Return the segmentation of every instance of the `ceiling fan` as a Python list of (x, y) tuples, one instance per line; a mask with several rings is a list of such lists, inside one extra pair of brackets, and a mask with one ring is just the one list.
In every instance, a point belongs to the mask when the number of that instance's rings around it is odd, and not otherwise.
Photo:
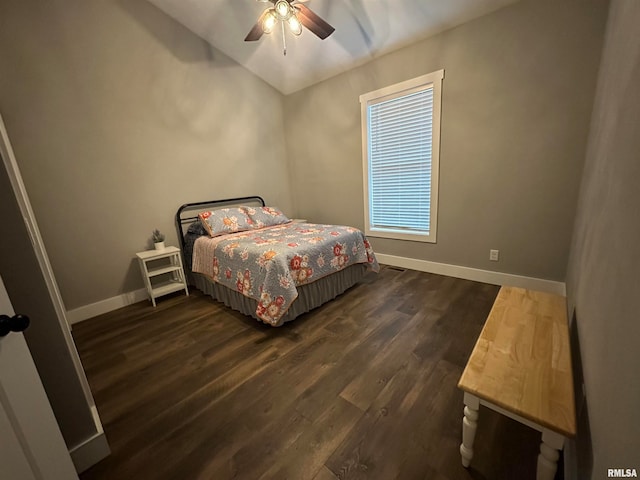
[(304, 26), (321, 39), (323, 40), (332, 34), (336, 29), (312, 11), (302, 3), (309, 0), (256, 0), (264, 3), (269, 2), (273, 4), (273, 7), (269, 7), (262, 13), (257, 22), (248, 33), (244, 40), (248, 42), (259, 40), (264, 33), (268, 34), (272, 32), (277, 23), (280, 22), (282, 27), (283, 49), (284, 56), (286, 53), (285, 22), (290, 30), (296, 37), (302, 33), (302, 26)]

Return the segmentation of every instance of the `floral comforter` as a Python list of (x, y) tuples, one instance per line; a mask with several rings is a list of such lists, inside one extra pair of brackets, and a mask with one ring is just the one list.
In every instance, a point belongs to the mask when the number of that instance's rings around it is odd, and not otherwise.
[(363, 263), (376, 273), (379, 269), (375, 255), (369, 243), (361, 231), (354, 227), (297, 223), (286, 224), (210, 238), (205, 236), (196, 239), (193, 254), (192, 271), (206, 275), (215, 281), (258, 301), (256, 315), (266, 323), (275, 326), (282, 325), (281, 319), (298, 295), (296, 287), (307, 284), (357, 263)]

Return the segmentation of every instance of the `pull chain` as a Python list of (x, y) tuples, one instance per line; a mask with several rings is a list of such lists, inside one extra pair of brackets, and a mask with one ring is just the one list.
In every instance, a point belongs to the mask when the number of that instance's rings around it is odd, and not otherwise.
[(281, 26), (283, 45), (283, 55), (286, 56), (287, 49), (286, 45), (286, 41), (285, 28), (284, 20), (281, 20)]

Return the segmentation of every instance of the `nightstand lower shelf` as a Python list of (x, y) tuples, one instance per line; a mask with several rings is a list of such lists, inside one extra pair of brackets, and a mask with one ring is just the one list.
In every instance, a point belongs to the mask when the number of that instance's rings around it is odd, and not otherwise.
[(152, 294), (155, 298), (171, 293), (181, 290), (185, 290), (185, 285), (183, 281), (175, 280), (171, 280), (157, 284), (155, 284), (152, 289)]

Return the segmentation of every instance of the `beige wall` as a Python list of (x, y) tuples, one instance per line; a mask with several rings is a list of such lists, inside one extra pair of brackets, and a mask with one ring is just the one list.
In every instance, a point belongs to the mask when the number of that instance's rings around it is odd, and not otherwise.
[[(640, 179), (640, 55), (640, 3), (635, 0), (614, 0), (612, 4), (598, 86), (574, 233), (567, 282), (569, 304), (575, 311), (580, 343), (590, 425), (593, 461), (592, 476), (586, 470), (580, 478), (606, 479), (608, 468), (634, 468), (639, 471), (640, 393), (639, 368), (640, 316), (640, 189), (638, 183)], [(584, 447), (578, 452), (582, 468), (590, 466), (589, 447)], [(578, 436), (588, 434), (583, 430)]]
[(177, 242), (172, 221), (176, 209), (185, 202), (257, 194), (290, 213), (292, 208), (283, 134), (282, 95), (143, 0), (109, 1), (60, 0), (9, 0), (0, 2), (0, 106), (66, 307), (72, 309), (143, 287), (134, 253), (147, 248), (152, 228), (161, 228), (171, 245)]
[[(315, 221), (364, 226), (359, 94), (444, 68), (438, 230), (438, 244), (372, 239), (376, 252), (561, 281), (565, 279), (566, 267), (605, 22), (609, 2), (601, 0), (523, 1), (375, 60), (363, 66), (284, 98), (288, 158), (292, 165), (294, 203), (300, 215)], [(500, 263), (488, 262), (489, 249), (500, 249)]]
[[(523, 1), (383, 57), (283, 99), (280, 94), (143, 0), (121, 2), (14, 0), (0, 3), (0, 66), (0, 105), (66, 306), (69, 310), (143, 287), (133, 253), (146, 248), (151, 229), (158, 227), (168, 234), (168, 243), (176, 243), (171, 216), (183, 202), (258, 193), (289, 213), (315, 221), (363, 225), (362, 163), (358, 96), (362, 93), (444, 67), (446, 74), (444, 84), (438, 244), (373, 239), (375, 249), (382, 253), (563, 281), (572, 225), (607, 6), (606, 0)], [(490, 247), (501, 250), (500, 263), (487, 260)]]

